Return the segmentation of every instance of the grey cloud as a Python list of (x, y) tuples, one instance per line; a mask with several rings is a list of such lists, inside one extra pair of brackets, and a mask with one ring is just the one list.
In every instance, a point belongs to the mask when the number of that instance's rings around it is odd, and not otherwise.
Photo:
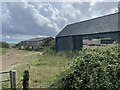
[(89, 10), (90, 5), (89, 2), (81, 2), (79, 3), (73, 2), (69, 3), (63, 3), (63, 6), (61, 6), (65, 9), (63, 9), (63, 13), (64, 17), (67, 17), (69, 21), (68, 22), (68, 23), (81, 21), (82, 20), (85, 18), (90, 18), (91, 16), (91, 12)]
[(41, 14), (45, 17), (47, 17), (52, 23), (56, 23), (56, 24), (58, 27), (60, 31), (64, 26), (65, 25), (67, 20), (65, 16), (64, 18), (61, 13), (62, 9), (61, 7), (61, 3), (59, 2), (54, 2), (46, 3), (38, 2), (40, 3), (30, 2), (30, 4), (34, 5), (34, 6), (39, 12)]
[[(67, 3), (67, 2), (60, 3), (56, 3), (52, 2), (53, 3), (31, 2), (19, 2), (13, 3), (8, 2), (10, 3), (4, 3), (4, 9), (2, 10), (5, 10), (2, 16), (3, 20), (2, 21), (2, 27), (4, 40), (10, 41), (10, 40), (14, 41), (18, 41), (32, 37), (37, 37), (38, 35), (47, 36), (53, 36), (57, 35), (62, 28), (67, 24), (75, 22), (78, 22), (95, 17), (101, 16), (109, 13), (113, 13), (113, 12), (117, 6), (117, 2), (104, 2), (102, 3), (98, 2), (94, 3), (88, 2), (71, 2)], [(10, 38), (9, 38), (5, 36), (10, 36)], [(22, 37), (24, 38), (21, 38)]]
[[(3, 37), (2, 35), (2, 40), (5, 41), (9, 41), (7, 42), (13, 43), (18, 42), (22, 40), (25, 40), (36, 37), (33, 35), (11, 35), (7, 36), (9, 35), (4, 35)], [(38, 37), (42, 37), (39, 35), (35, 36)]]
[(3, 27), (3, 34), (20, 34), (18, 33), (23, 34), (36, 35), (40, 34), (41, 35), (51, 36), (55, 36), (58, 31), (58, 28), (56, 24), (51, 22), (49, 19), (41, 15), (34, 7), (34, 6), (31, 5), (23, 2), (18, 2), (20, 3), (7, 3), (7, 7), (8, 7), (11, 14), (10, 13), (11, 17), (11, 24), (12, 24), (14, 28), (10, 28), (8, 27), (9, 25), (7, 27), (5, 22), (2, 23)]
[(0, 40), (1, 40), (2, 28), (2, 3), (0, 1)]
[(54, 9), (52, 5), (48, 3), (49, 4), (43, 4), (38, 8), (40, 9), (38, 9), (40, 13), (46, 17), (57, 17), (59, 13), (59, 12), (55, 7)]
[[(92, 14), (98, 16), (99, 15), (103, 15), (111, 13), (115, 13), (116, 8), (117, 10), (117, 4), (118, 6), (117, 2), (98, 2), (100, 3), (96, 3), (92, 8)], [(112, 10), (113, 10), (113, 11), (112, 12)]]
[(101, 16), (111, 13), (113, 13), (117, 7), (117, 2), (93, 2), (95, 3), (89, 2), (79, 2), (81, 3), (75, 2), (68, 3), (64, 2), (62, 7), (64, 8), (63, 10), (63, 14), (65, 18), (66, 16), (69, 21), (68, 22), (68, 23), (75, 22), (77, 22), (85, 20), (92, 18), (99, 17), (97, 16)]

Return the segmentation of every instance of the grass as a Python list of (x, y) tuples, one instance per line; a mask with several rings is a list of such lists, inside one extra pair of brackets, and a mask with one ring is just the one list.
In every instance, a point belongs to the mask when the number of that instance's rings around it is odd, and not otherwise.
[(28, 57), (31, 59), (26, 58), (28, 62), (21, 63), (21, 65), (16, 68), (17, 69), (19, 76), (18, 74), (19, 78), (18, 76), (19, 80), (22, 76), (23, 71), (26, 69), (28, 69), (30, 73), (30, 87), (33, 88), (45, 88), (49, 87), (49, 86), (55, 79), (56, 75), (58, 75), (63, 69), (64, 71), (65, 66), (66, 68), (69, 62), (70, 62), (67, 58), (58, 56), (56, 56), (49, 54), (44, 54), (46, 55), (41, 55), (39, 56), (35, 55), (31, 57), (32, 56)]
[[(24, 70), (28, 69), (30, 74), (30, 88), (48, 88), (51, 84), (52, 83), (53, 83), (56, 78), (56, 76), (60, 74), (64, 69), (67, 69), (69, 63), (72, 62), (72, 59), (66, 57), (62, 55), (52, 54), (49, 53), (41, 54), (41, 52), (31, 51), (20, 50), (16, 50), (17, 54), (20, 54), (22, 57), (17, 60), (16, 61), (16, 62), (12, 64), (13, 70), (14, 68), (17, 72), (17, 88), (20, 88), (22, 86), (22, 82), (19, 81), (22, 79)], [(3, 85), (3, 87), (7, 87), (7, 85)]]
[(7, 48), (0, 48), (0, 55), (3, 55), (8, 52), (9, 49)]
[[(28, 69), (30, 74), (30, 80), (29, 87), (32, 88), (46, 88), (50, 87), (51, 84), (54, 83), (57, 78), (57, 76), (61, 74), (61, 72), (67, 70), (69, 68), (69, 64), (74, 61), (71, 57), (72, 56), (76, 56), (74, 55), (78, 53), (74, 53), (70, 52), (66, 54), (67, 53), (62, 53), (62, 54), (60, 53), (56, 54), (48, 53), (50, 52), (42, 54), (41, 52), (31, 51), (21, 50), (11, 49), (9, 50), (13, 50), (13, 51), (21, 56), (22, 57), (18, 58), (14, 61), (16, 62), (12, 64), (11, 67), (17, 71), (17, 88), (20, 88), (22, 86), (22, 82), (20, 82), (22, 79), (24, 70)], [(3, 84), (3, 88), (4, 88), (8, 87), (8, 83), (4, 83), (6, 84)], [(4, 52), (6, 52), (5, 49)]]

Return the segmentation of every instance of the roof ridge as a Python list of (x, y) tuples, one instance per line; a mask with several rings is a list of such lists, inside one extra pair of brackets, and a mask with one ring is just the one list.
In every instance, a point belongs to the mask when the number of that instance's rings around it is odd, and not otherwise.
[(75, 35), (89, 34), (102, 32), (117, 31), (118, 31), (117, 24), (118, 26), (118, 16), (120, 13), (114, 13), (110, 14), (103, 16), (91, 19), (90, 19), (83, 21), (79, 22), (66, 25), (65, 28), (61, 29), (63, 30), (61, 31), (60, 32), (56, 37), (64, 36)]
[(68, 27), (70, 25), (77, 24), (89, 21), (96, 19), (97, 19), (109, 16), (114, 15), (120, 13), (120, 12), (116, 12), (118, 13), (113, 13), (101, 16), (89, 19), (77, 22), (69, 24), (68, 23)]

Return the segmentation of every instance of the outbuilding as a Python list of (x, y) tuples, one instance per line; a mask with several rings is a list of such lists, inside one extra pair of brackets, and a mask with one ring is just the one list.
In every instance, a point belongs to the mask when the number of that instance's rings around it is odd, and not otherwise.
[(120, 14), (119, 12), (117, 13), (111, 14), (103, 16), (88, 20), (84, 21), (71, 24), (68, 25), (63, 28), (63, 29), (56, 37), (56, 51), (69, 51), (78, 50), (82, 49), (83, 45), (83, 41), (87, 39), (89, 40), (98, 39), (99, 39), (103, 42), (101, 43), (109, 44), (109, 41), (111, 45), (112, 42), (119, 43), (120, 35)]
[(34, 38), (26, 40), (20, 42), (19, 44), (22, 50), (23, 49), (29, 48), (32, 49), (36, 49), (43, 45), (45, 45), (49, 43), (53, 40), (55, 39), (52, 37), (42, 37), (40, 38)]

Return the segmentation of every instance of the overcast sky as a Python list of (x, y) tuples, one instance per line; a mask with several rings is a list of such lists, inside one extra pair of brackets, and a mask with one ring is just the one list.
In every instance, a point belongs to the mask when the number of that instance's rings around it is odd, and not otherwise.
[(0, 20), (2, 19), (2, 27), (2, 40), (5, 41), (12, 43), (14, 43), (31, 38), (36, 37), (47, 36), (51, 36), (55, 37), (65, 26), (66, 25), (71, 23), (78, 22), (93, 18), (109, 14), (114, 13), (117, 9), (117, 2), (27, 2), (23, 0), (22, 1), (24, 2), (2, 2), (2, 11), (2, 18), (0, 16)]

